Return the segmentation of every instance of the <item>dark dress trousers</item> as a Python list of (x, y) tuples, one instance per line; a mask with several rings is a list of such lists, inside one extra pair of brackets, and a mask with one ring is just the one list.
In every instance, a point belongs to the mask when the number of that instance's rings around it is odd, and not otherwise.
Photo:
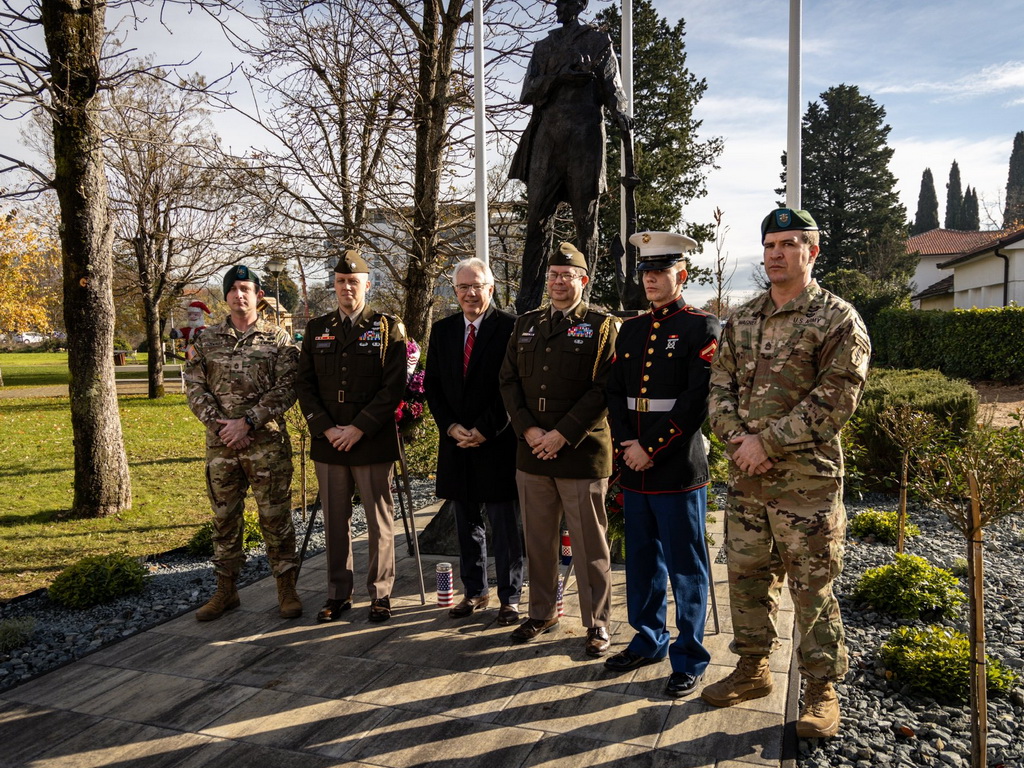
[[(487, 592), (487, 550), (483, 513), (489, 516), (493, 537), (491, 552), (494, 557), (499, 600), (502, 605), (518, 605), (523, 582), (523, 547), (519, 530), (515, 476), (516, 441), (499, 389), (499, 372), (516, 317), (490, 306), (482, 316), (467, 370), (463, 376), (466, 321), (461, 311), (433, 324), (426, 357), (425, 389), (427, 401), (439, 432), (436, 496), (452, 501), (460, 546), (460, 576), (467, 597), (477, 597)], [(446, 433), (456, 423), (467, 429), (476, 428), (487, 440), (475, 448), (459, 448), (456, 441)]]
[[(612, 357), (619, 322), (580, 303), (557, 323), (553, 323), (549, 307), (525, 314), (517, 320), (501, 372), (501, 391), (517, 437), (517, 480), (524, 526), (530, 583), (529, 617), (548, 621), (556, 617), (560, 522), (564, 513), (571, 538), (583, 625), (589, 628), (608, 626), (611, 600), (610, 557), (606, 536), (607, 522), (604, 499), (612, 464), (604, 389)], [(552, 460), (536, 458), (522, 435), (531, 426), (558, 431), (568, 442)]]
[[(373, 311), (365, 307), (347, 335), (343, 330), (343, 317), (338, 310), (308, 322), (300, 353), (296, 386), (299, 402), (311, 433), (311, 457), (315, 463), (324, 513), (328, 566), (328, 598), (346, 600), (352, 597), (354, 579), (351, 543), (352, 494), (358, 486), (366, 515), (369, 543), (368, 591), (371, 599), (389, 597), (395, 577), (391, 480), (394, 464), (400, 454), (394, 414), (406, 388), (406, 343), (404, 326), (398, 318)], [(365, 434), (349, 451), (337, 451), (323, 434), (328, 428), (353, 424)]]
[[(716, 317), (687, 306), (681, 298), (623, 323), (617, 342), (615, 359), (607, 385), (609, 415), (617, 454), (624, 440), (636, 439), (655, 464), (642, 472), (633, 471), (619, 461), (620, 484), (624, 491), (626, 547), (626, 591), (629, 620), (636, 633), (628, 650), (651, 659), (669, 655), (673, 671), (700, 675), (711, 658), (702, 644), (709, 582), (709, 566), (705, 544), (706, 488), (709, 481), (707, 450), (700, 430), (706, 418), (711, 360), (716, 350), (721, 327)], [(667, 627), (667, 584), (672, 587), (678, 636), (673, 643)]]

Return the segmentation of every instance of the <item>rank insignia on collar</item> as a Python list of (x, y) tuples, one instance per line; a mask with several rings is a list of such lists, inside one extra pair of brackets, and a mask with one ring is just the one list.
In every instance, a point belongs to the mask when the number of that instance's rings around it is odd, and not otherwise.
[(718, 340), (713, 340), (699, 352), (699, 357), (706, 362), (710, 363), (711, 362), (718, 347)]
[(594, 330), (591, 324), (587, 323), (582, 323), (571, 327), (567, 331), (567, 335), (571, 338), (592, 338), (594, 334)]

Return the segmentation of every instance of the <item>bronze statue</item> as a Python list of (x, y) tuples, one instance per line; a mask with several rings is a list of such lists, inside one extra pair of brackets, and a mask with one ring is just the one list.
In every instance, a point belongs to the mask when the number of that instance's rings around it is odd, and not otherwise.
[(513, 159), (509, 176), (527, 183), (528, 211), (522, 278), (515, 309), (521, 313), (538, 307), (543, 294), (543, 277), (557, 204), (564, 201), (571, 205), (576, 232), (575, 245), (584, 253), (592, 276), (595, 262), (598, 234), (598, 201), (601, 193), (607, 191), (603, 108), (609, 108), (621, 130), (629, 131), (633, 121), (626, 113), (627, 105), (619, 74), (618, 63), (608, 34), (577, 19), (588, 4), (588, 0), (556, 0), (556, 17), (561, 26), (536, 43), (527, 71), (520, 102), (534, 105), (531, 119)]

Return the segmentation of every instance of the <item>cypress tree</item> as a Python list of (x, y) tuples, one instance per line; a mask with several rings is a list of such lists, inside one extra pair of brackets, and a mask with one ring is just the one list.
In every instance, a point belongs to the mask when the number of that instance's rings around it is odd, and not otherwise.
[(963, 205), (961, 210), (960, 223), (960, 229), (967, 231), (978, 231), (980, 227), (979, 202), (976, 188), (972, 189), (969, 185), (965, 191)]
[(1005, 230), (1024, 223), (1024, 131), (1020, 131), (1015, 136), (1009, 164), (1008, 180), (1006, 188), (1005, 206), (1003, 224)]
[(938, 204), (933, 175), (929, 167), (923, 171), (915, 220), (910, 229), (909, 234), (914, 235), (935, 229), (940, 226), (938, 210)]
[(954, 160), (951, 167), (947, 187), (947, 195), (944, 228), (958, 230), (962, 229), (960, 218), (963, 206), (963, 198), (960, 174), (958, 163)]

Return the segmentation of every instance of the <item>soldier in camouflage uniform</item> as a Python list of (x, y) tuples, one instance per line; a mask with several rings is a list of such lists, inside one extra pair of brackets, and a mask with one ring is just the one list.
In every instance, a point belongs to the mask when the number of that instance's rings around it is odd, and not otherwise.
[(272, 570), (277, 580), (279, 611), (284, 619), (301, 616), (302, 607), (295, 589), (297, 562), (294, 530), (290, 510), (291, 448), (283, 414), (297, 400), (294, 387), (299, 353), (286, 332), (259, 319), (255, 308), (262, 294), (259, 277), (243, 264), (229, 268), (222, 285), (231, 314), (223, 323), (206, 329), (196, 342), (194, 354), (186, 364), (184, 376), (191, 410), (206, 427), (207, 486), (214, 513), (214, 566), (219, 582), (214, 596), (195, 613), (199, 621), (213, 620), (241, 604), (235, 584), (243, 561), (242, 538), (245, 495), (251, 485), (258, 506), (259, 520)]
[(727, 518), (727, 551), (735, 652), (741, 657), (736, 670), (723, 680), (705, 688), (701, 697), (715, 706), (728, 706), (770, 694), (773, 685), (767, 659), (777, 641), (776, 616), (784, 576), (788, 578), (800, 636), (798, 654), (800, 672), (807, 682), (797, 732), (801, 737), (828, 737), (838, 732), (840, 706), (832, 683), (842, 679), (848, 668), (842, 621), (832, 585), (842, 566), (846, 520), (842, 499), (843, 464), (839, 433), (856, 408), (865, 383), (871, 346), (862, 320), (851, 305), (819, 287), (810, 275), (819, 250), (818, 226), (805, 210), (777, 209), (762, 222), (763, 259), (771, 290), (740, 307), (729, 319), (712, 366), (710, 416), (715, 433), (728, 445), (730, 464)]

